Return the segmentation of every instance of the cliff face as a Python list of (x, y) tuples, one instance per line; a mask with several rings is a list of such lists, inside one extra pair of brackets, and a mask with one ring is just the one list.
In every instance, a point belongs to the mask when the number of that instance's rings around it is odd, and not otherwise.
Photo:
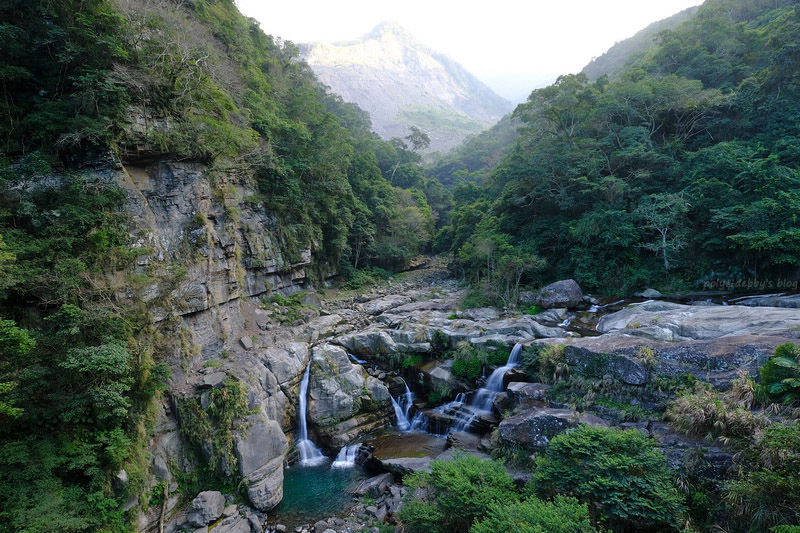
[(314, 43), (301, 46), (301, 53), (319, 79), (346, 100), (357, 104), (370, 114), (376, 132), (385, 139), (406, 136), (410, 124), (419, 127), (431, 137), (431, 150), (447, 150), (457, 145), (469, 134), (476, 133), (492, 125), (512, 109), (511, 104), (496, 94), (456, 62), (427, 48), (395, 23), (382, 23), (360, 40), (340, 43)]
[[(132, 272), (108, 274), (120, 301), (133, 300), (144, 304), (162, 338), (158, 348), (171, 369), (167, 395), (160, 408), (150, 448), (150, 487), (163, 480), (170, 488), (166, 516), (177, 511), (179, 498), (177, 479), (206, 464), (217, 462), (220, 473), (243, 478), (251, 504), (263, 512), (281, 502), (283, 474), (295, 428), (298, 385), (307, 365), (312, 363), (313, 342), (333, 332), (340, 316), (320, 316), (312, 308), (297, 327), (281, 327), (260, 304), (263, 296), (276, 293), (288, 294), (311, 287), (305, 271), (312, 261), (311, 249), (301, 250), (299, 261), (290, 261), (282, 250), (281, 227), (265, 209), (247, 205), (244, 199), (254, 193), (241, 175), (212, 169), (202, 163), (178, 162), (164, 159), (147, 164), (116, 164), (94, 171), (127, 191), (126, 211), (131, 215), (137, 259)], [(385, 422), (390, 400), (386, 387), (349, 361), (342, 349), (313, 347), (315, 369), (311, 389), (312, 422), (325, 422), (326, 429), (315, 437), (337, 448)], [(247, 406), (241, 417), (222, 421), (211, 417), (210, 433), (193, 442), (193, 432), (212, 403), (240, 389)], [(139, 529), (148, 530), (161, 515), (152, 509), (139, 517)], [(217, 437), (222, 432), (231, 432), (228, 448), (219, 447)], [(195, 455), (186, 447), (199, 444), (201, 455)]]

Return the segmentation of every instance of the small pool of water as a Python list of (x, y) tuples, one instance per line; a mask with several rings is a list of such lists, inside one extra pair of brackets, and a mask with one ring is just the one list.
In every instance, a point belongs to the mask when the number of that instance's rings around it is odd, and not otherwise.
[(435, 457), (444, 451), (446, 447), (446, 438), (419, 431), (400, 433), (392, 430), (388, 430), (364, 442), (374, 447), (373, 456), (381, 460), (404, 457), (423, 457), (428, 456)]
[(270, 514), (281, 523), (288, 525), (293, 524), (310, 523), (339, 514), (354, 500), (351, 491), (360, 482), (369, 476), (361, 467), (331, 469), (331, 460), (317, 466), (305, 466), (295, 465), (284, 470), (284, 496), (282, 502)]

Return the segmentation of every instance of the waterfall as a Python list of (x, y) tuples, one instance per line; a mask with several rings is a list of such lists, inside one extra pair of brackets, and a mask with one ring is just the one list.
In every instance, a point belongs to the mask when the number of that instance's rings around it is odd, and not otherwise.
[(473, 399), (470, 405), (484, 411), (491, 411), (493, 406), (493, 401), (497, 395), (503, 390), (503, 382), (505, 374), (511, 369), (518, 366), (518, 357), (522, 349), (522, 345), (517, 342), (511, 351), (508, 359), (506, 365), (498, 368), (489, 376), (484, 387), (478, 390)]
[(355, 445), (346, 446), (341, 449), (331, 466), (333, 468), (351, 468), (355, 466), (355, 463), (361, 444), (353, 444)]
[(355, 363), (360, 364), (366, 364), (367, 362), (366, 360), (360, 359), (353, 354), (348, 352), (347, 353), (347, 354)]
[(429, 420), (427, 416), (421, 411), (417, 411), (414, 416), (410, 423), (410, 431), (429, 431)]
[(391, 396), (391, 402), (393, 407), (397, 422), (397, 426), (400, 431), (405, 432), (410, 429), (410, 424), (408, 419), (403, 410), (395, 398)]
[(409, 419), (410, 410), (413, 405), (414, 396), (404, 379), (400, 378), (404, 382), (405, 392), (398, 400), (391, 396), (392, 405), (394, 409), (397, 422), (398, 429), (403, 432), (415, 429)]
[(300, 433), (297, 445), (301, 458), (300, 463), (304, 466), (311, 466), (319, 464), (327, 459), (313, 442), (308, 437), (306, 415), (307, 394), (310, 374), (311, 361), (310, 359), (300, 385), (299, 396), (299, 411), (298, 416), (300, 428)]

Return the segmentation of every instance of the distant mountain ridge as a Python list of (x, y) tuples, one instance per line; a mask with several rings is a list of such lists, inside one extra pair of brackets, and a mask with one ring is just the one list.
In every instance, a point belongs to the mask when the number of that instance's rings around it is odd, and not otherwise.
[(301, 54), (321, 81), (346, 100), (357, 104), (370, 114), (374, 129), (384, 139), (406, 136), (409, 126), (415, 125), (428, 134), (431, 140), (431, 150), (445, 151), (457, 145), (470, 134), (477, 133), (491, 126), (513, 109), (512, 104), (498, 95), (455, 61), (429, 48), (396, 23), (384, 22), (358, 40), (335, 43), (320, 42), (300, 45)]

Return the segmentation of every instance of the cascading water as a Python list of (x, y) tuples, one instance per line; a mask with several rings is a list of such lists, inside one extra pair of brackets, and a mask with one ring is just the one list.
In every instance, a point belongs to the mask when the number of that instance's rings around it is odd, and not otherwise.
[(410, 410), (413, 405), (414, 395), (403, 378), (399, 378), (404, 382), (405, 392), (398, 400), (391, 396), (392, 407), (393, 406), (397, 422), (398, 429), (404, 433), (413, 429), (420, 429), (418, 428), (414, 428), (412, 423), (409, 418)]
[(360, 364), (367, 364), (367, 361), (359, 358), (357, 357), (353, 354), (348, 352), (347, 354), (355, 363)]
[(400, 431), (405, 432), (410, 429), (410, 424), (408, 419), (403, 410), (395, 398), (391, 396), (391, 402), (393, 407), (397, 422), (397, 426)]
[(304, 466), (310, 466), (317, 465), (323, 462), (327, 459), (312, 441), (308, 437), (306, 415), (307, 394), (310, 374), (311, 361), (309, 361), (300, 385), (299, 396), (299, 412), (298, 416), (300, 428), (300, 433), (297, 447), (300, 453), (300, 464)]
[(353, 444), (355, 445), (346, 446), (341, 449), (333, 463), (331, 465), (332, 468), (351, 468), (355, 466), (358, 453), (361, 444)]
[(505, 365), (496, 369), (489, 377), (486, 382), (485, 386), (477, 391), (470, 405), (484, 411), (491, 411), (495, 397), (503, 390), (503, 382), (505, 374), (511, 369), (518, 366), (518, 357), (522, 349), (522, 345), (517, 342), (513, 348)]
[(456, 396), (455, 400), (437, 408), (436, 411), (451, 417), (453, 421), (452, 425), (447, 432), (454, 431), (468, 431), (475, 421), (482, 413), (491, 412), (493, 407), (493, 402), (496, 397), (503, 389), (503, 382), (506, 372), (518, 365), (518, 357), (522, 349), (522, 345), (518, 343), (513, 348), (505, 365), (496, 369), (486, 381), (485, 386), (477, 390), (468, 405), (466, 394), (462, 393)]

